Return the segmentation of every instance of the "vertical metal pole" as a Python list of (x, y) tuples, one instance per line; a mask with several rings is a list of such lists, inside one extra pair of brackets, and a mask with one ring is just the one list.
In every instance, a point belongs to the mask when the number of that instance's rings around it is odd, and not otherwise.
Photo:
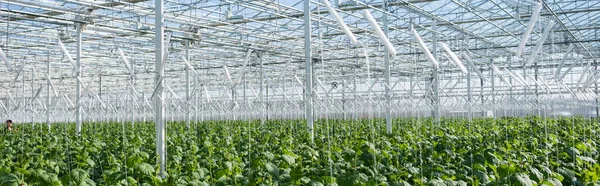
[(305, 84), (306, 88), (305, 93), (305, 107), (306, 119), (308, 130), (309, 135), (310, 133), (311, 142), (314, 142), (314, 125), (313, 120), (312, 91), (313, 78), (312, 75), (312, 62), (311, 39), (311, 27), (310, 4), (310, 0), (304, 0), (304, 42), (305, 62), (306, 80)]
[[(434, 69), (433, 74), (433, 89), (434, 113), (435, 123), (439, 125), (440, 119), (440, 112), (439, 91), (439, 86), (438, 69)], [(438, 35), (439, 34), (435, 33), (433, 35), (432, 52), (435, 59), (437, 60), (437, 51)], [(435, 31), (437, 30), (437, 21), (433, 21), (432, 29)]]
[(160, 166), (160, 170), (159, 175), (164, 178), (166, 170), (165, 168), (166, 156), (165, 132), (164, 121), (164, 109), (162, 99), (164, 98), (163, 87), (162, 79), (164, 74), (163, 63), (164, 49), (163, 51), (164, 39), (164, 31), (163, 24), (164, 20), (163, 15), (164, 11), (163, 6), (163, 0), (155, 0), (155, 70), (155, 82), (157, 90), (157, 94), (154, 98), (155, 114), (156, 138), (156, 151), (158, 155), (157, 162)]
[[(480, 96), (481, 104), (483, 107), (484, 103), (484, 79), (482, 78), (480, 78)], [(482, 111), (482, 117), (486, 118), (486, 112), (484, 111)], [(480, 72), (483, 72), (483, 68), (480, 68)]]
[(134, 109), (135, 99), (136, 99), (134, 94), (133, 93), (135, 85), (135, 60), (132, 60), (132, 64), (131, 62), (130, 67), (131, 65), (130, 70), (131, 68), (130, 77), (131, 91), (130, 95), (132, 99), (131, 100), (131, 106), (130, 104), (131, 112), (131, 126), (133, 127), (135, 123), (135, 113), (137, 112), (135, 108)]
[[(185, 110), (186, 117), (185, 122), (186, 120), (186, 129), (190, 129), (190, 100), (191, 102), (190, 93), (190, 70), (186, 65), (186, 102), (185, 106), (186, 112)], [(185, 56), (186, 60), (190, 61), (189, 55), (190, 41), (188, 40), (186, 40), (185, 45)]]
[[(50, 118), (50, 113), (51, 103), (50, 93), (51, 89), (50, 84), (50, 79), (47, 79), (47, 83), (46, 100), (46, 122), (48, 129), (48, 131), (51, 131)], [(48, 50), (47, 61), (47, 68), (46, 75), (47, 73), (47, 78), (48, 78), (52, 77), (50, 75), (50, 50)]]
[(196, 76), (194, 76), (194, 84), (196, 88), (195, 95), (195, 111), (194, 115), (195, 119), (195, 122), (198, 122), (199, 102), (200, 101), (199, 94), (201, 86), (198, 80), (198, 77)]
[[(390, 59), (389, 52), (384, 55), (385, 66), (384, 69), (385, 82), (387, 86), (385, 88), (386, 109), (385, 113), (386, 119), (386, 130), (388, 134), (392, 134), (392, 129), (391, 106), (391, 93), (390, 85), (391, 87), (390, 80)], [(387, 36), (389, 32), (388, 23), (388, 15), (384, 13), (383, 18), (383, 29), (385, 35)], [(387, 6), (387, 0), (383, 0), (383, 7), (384, 11), (388, 11)]]
[[(492, 114), (493, 114), (492, 118), (496, 118), (496, 100), (495, 83), (495, 76), (494, 71), (490, 69), (490, 73), (491, 73), (490, 77), (491, 83), (491, 87), (492, 105)], [(491, 58), (490, 60), (490, 64), (493, 64), (493, 60)]]
[[(596, 118), (600, 118), (600, 111), (599, 107), (600, 107), (599, 103), (598, 92), (598, 83), (596, 82), (597, 83), (593, 83), (595, 84), (595, 88), (594, 92), (596, 95), (596, 107), (595, 109), (596, 113)], [(594, 62), (594, 69), (597, 70), (598, 68), (597, 69), (598, 65), (598, 62)]]
[(465, 67), (468, 69), (467, 72), (467, 79), (468, 103), (467, 101), (468, 107), (468, 121), (472, 121), (473, 116), (472, 107), (472, 95), (471, 78), (471, 67), (472, 66), (468, 65)]
[(32, 92), (31, 97), (31, 101), (30, 108), (31, 112), (30, 116), (30, 120), (32, 124), (32, 126), (35, 130), (35, 125), (34, 121), (35, 117), (34, 107), (35, 103), (35, 100), (33, 100), (35, 95), (35, 67), (32, 67), (32, 73), (31, 90)]
[(76, 112), (76, 134), (80, 136), (82, 120), (81, 109), (81, 83), (79, 80), (81, 77), (81, 33), (82, 29), (81, 24), (77, 24), (77, 43), (76, 55), (77, 57), (76, 63), (77, 67), (76, 75), (78, 79), (76, 79)]
[(23, 67), (22, 78), (22, 84), (21, 91), (23, 107), (21, 114), (21, 118), (23, 118), (24, 123), (26, 120), (25, 116), (26, 114), (26, 109), (27, 103), (26, 105), (25, 82), (25, 70)]
[[(356, 79), (357, 77), (356, 72), (356, 68), (352, 68), (353, 72), (353, 81), (354, 103), (354, 112), (353, 117), (356, 121), (358, 118), (358, 101), (357, 88)], [(358, 62), (357, 60), (357, 64), (358, 66)]]
[[(244, 72), (243, 77), (243, 96), (245, 108), (248, 109), (249, 107), (249, 106), (246, 93), (247, 85), (246, 75)], [(245, 113), (245, 117), (247, 116)]]
[(259, 58), (260, 66), (260, 92), (260, 103), (262, 104), (261, 113), (261, 119), (260, 117), (261, 124), (262, 126), (265, 122), (266, 110), (266, 103), (264, 100), (265, 95), (264, 94), (265, 87), (264, 86), (265, 79), (264, 74), (263, 57), (263, 53), (262, 51), (258, 51), (257, 53)]
[[(535, 98), (536, 107), (535, 107), (537, 112), (536, 113), (539, 117), (541, 114), (541, 110), (539, 104), (540, 104), (539, 99), (539, 95), (538, 88), (539, 88), (537, 83), (535, 83), (535, 94), (536, 100)], [(537, 61), (533, 64), (535, 65), (534, 70), (535, 81), (538, 82), (538, 63)], [(525, 78), (524, 76), (523, 78)]]

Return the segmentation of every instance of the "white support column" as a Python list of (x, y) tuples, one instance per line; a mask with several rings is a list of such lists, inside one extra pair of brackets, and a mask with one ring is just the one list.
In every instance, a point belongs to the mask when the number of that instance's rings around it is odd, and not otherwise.
[[(25, 122), (26, 118), (26, 108), (27, 104), (26, 104), (25, 89), (25, 72), (25, 68), (23, 68), (21, 73), (23, 74), (22, 77), (22, 83), (21, 92), (22, 102), (21, 102), (23, 106), (22, 106), (21, 110), (22, 110), (20, 119), (21, 118), (23, 118), (23, 122)], [(19, 106), (18, 104), (17, 106)]]
[[(388, 134), (392, 134), (392, 126), (391, 109), (391, 105), (392, 101), (391, 99), (390, 68), (390, 52), (387, 52), (384, 56), (385, 65), (384, 69), (385, 77), (385, 82), (387, 86), (385, 88), (386, 110), (385, 114), (386, 118), (386, 130)], [(388, 23), (388, 17), (387, 13), (383, 13), (383, 31), (387, 38), (389, 32)], [(383, 9), (384, 11), (388, 11), (387, 6), (387, 0), (383, 0)]]
[(35, 122), (34, 124), (35, 114), (34, 109), (35, 101), (34, 99), (36, 90), (35, 85), (35, 66), (32, 67), (31, 91), (32, 91), (30, 105), (30, 112), (31, 110), (30, 117), (30, 121), (32, 124), (32, 126), (35, 130)]
[(199, 107), (199, 103), (200, 99), (199, 94), (200, 90), (198, 90), (201, 87), (198, 78), (198, 76), (194, 76), (194, 84), (196, 88), (197, 89), (194, 93), (195, 99), (195, 117), (195, 122), (198, 122), (199, 120), (198, 113), (200, 108)]
[(138, 112), (136, 108), (135, 107), (135, 99), (137, 99), (136, 95), (135, 84), (135, 61), (134, 59), (130, 65), (130, 77), (131, 91), (130, 95), (132, 99), (131, 98), (131, 102), (129, 106), (131, 109), (130, 118), (131, 116), (131, 126), (133, 127), (135, 123), (136, 117), (136, 112)]
[[(492, 118), (496, 118), (496, 100), (495, 83), (495, 71), (491, 69), (490, 70), (490, 75), (491, 87), (492, 105)], [(494, 60), (490, 59), (490, 64), (493, 65), (493, 61)]]
[(155, 69), (155, 73), (156, 95), (154, 96), (156, 136), (156, 151), (158, 155), (157, 162), (160, 166), (160, 170), (159, 175), (164, 178), (166, 170), (165, 168), (166, 162), (166, 149), (165, 136), (164, 115), (164, 111), (163, 103), (162, 99), (164, 99), (163, 87), (163, 81), (162, 81), (164, 73), (163, 65), (164, 49), (164, 31), (163, 24), (164, 20), (163, 16), (164, 12), (164, 0), (155, 0)]
[(472, 104), (472, 95), (471, 76), (471, 72), (473, 68), (471, 65), (467, 65), (468, 70), (467, 71), (467, 88), (468, 94), (467, 92), (468, 99), (468, 103), (467, 101), (468, 107), (468, 121), (471, 122), (473, 117)]
[[(190, 109), (191, 103), (190, 105), (191, 100), (190, 93), (190, 71), (189, 67), (186, 66), (186, 104), (184, 105), (186, 110), (185, 111), (186, 119), (185, 117), (186, 125), (186, 129), (190, 130)], [(189, 54), (190, 42), (191, 41), (187, 40), (185, 42), (185, 57), (188, 62), (190, 61)]]
[(81, 77), (81, 33), (82, 31), (81, 24), (77, 24), (77, 36), (76, 41), (77, 45), (76, 54), (77, 59), (76, 60), (76, 66), (77, 71), (75, 72), (77, 77), (76, 84), (76, 105), (75, 103), (76, 111), (76, 134), (80, 136), (82, 122), (81, 105), (81, 83), (78, 79), (82, 78)]
[(306, 78), (305, 86), (306, 86), (304, 94), (305, 94), (305, 113), (308, 130), (312, 143), (314, 140), (314, 135), (313, 110), (312, 103), (313, 105), (312, 92), (312, 62), (311, 39), (311, 27), (310, 4), (310, 0), (304, 0), (304, 41), (305, 63)]
[(48, 50), (47, 61), (46, 68), (47, 66), (46, 73), (47, 80), (46, 99), (46, 122), (48, 129), (48, 131), (51, 131), (50, 114), (51, 102), (50, 91), (51, 93), (50, 80), (51, 77), (50, 72), (50, 50)]
[[(438, 124), (440, 123), (440, 110), (439, 89), (439, 81), (438, 74), (439, 70), (438, 68), (434, 68), (433, 75), (433, 93), (434, 109), (433, 114), (435, 119), (435, 123)], [(438, 34), (434, 32), (433, 37), (432, 52), (435, 60), (437, 61), (437, 52)], [(435, 31), (437, 31), (437, 21), (434, 20), (432, 28)]]
[(260, 122), (261, 120), (261, 125), (264, 125), (266, 118), (266, 104), (267, 104), (264, 99), (265, 95), (265, 89), (266, 91), (265, 82), (265, 77), (263, 60), (263, 56), (264, 52), (262, 51), (257, 51), (258, 56), (260, 64), (260, 97), (261, 111)]

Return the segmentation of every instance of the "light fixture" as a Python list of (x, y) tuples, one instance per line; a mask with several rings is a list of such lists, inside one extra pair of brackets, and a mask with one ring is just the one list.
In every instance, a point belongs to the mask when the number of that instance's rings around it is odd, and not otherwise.
[(542, 8), (542, 3), (540, 2), (538, 2), (532, 13), (531, 18), (530, 20), (527, 28), (521, 39), (521, 41), (519, 45), (518, 44), (517, 56), (521, 56), (522, 53), (526, 43), (529, 39), (529, 37), (538, 18)]
[(130, 73), (131, 74), (133, 74), (134, 73), (131, 68), (129, 63), (123, 52), (120, 48), (117, 48), (117, 52), (118, 51), (120, 56), (123, 60), (127, 69)]
[(63, 53), (67, 59), (71, 64), (73, 68), (74, 71), (77, 72), (79, 71), (78, 67), (73, 59), (65, 47), (60, 38), (58, 38), (58, 44), (61, 49)]
[(396, 52), (393, 46), (387, 37), (383, 32), (371, 14), (368, 10), (363, 10), (363, 13), (365, 17), (370, 24), (373, 28), (375, 32), (379, 37), (381, 41), (384, 45), (387, 51), (392, 59), (396, 54)]
[(427, 57), (433, 64), (435, 70), (436, 68), (436, 71), (439, 67), (439, 64), (427, 47), (420, 36), (415, 29), (414, 29), (411, 24), (411, 32), (417, 41), (417, 42), (419, 46)]
[(443, 42), (439, 42), (439, 43), (444, 50), (450, 58), (453, 63), (464, 73), (467, 74), (468, 72), (464, 65), (463, 64), (453, 51), (444, 43)]
[(353, 44), (357, 44), (358, 41), (354, 35), (348, 27), (344, 22), (337, 12), (331, 5), (328, 0), (322, 0), (326, 8), (329, 12), (330, 14), (338, 24), (338, 25), (347, 36)]

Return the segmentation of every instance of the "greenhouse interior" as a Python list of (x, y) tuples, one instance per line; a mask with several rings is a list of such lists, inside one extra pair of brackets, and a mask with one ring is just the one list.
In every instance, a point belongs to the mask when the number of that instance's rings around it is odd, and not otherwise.
[(598, 94), (600, 43), (600, 0), (424, 0), (0, 0), (0, 114), (3, 119), (0, 140), (0, 185), (379, 185), (446, 185), (450, 186), (507, 185), (600, 185), (600, 128)]

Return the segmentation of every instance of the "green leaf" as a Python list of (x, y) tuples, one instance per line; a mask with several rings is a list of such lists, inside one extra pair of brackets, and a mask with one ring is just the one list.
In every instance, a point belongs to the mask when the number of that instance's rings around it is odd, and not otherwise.
[(513, 185), (522, 186), (533, 186), (533, 183), (527, 175), (523, 173), (516, 173), (511, 180), (511, 182)]
[(445, 185), (444, 181), (437, 179), (433, 179), (429, 181), (427, 185), (430, 186), (446, 186), (446, 183)]
[(68, 175), (67, 174), (65, 178), (68, 181), (80, 184), (85, 182), (85, 179), (89, 177), (88, 172), (82, 169), (73, 169)]
[(285, 154), (281, 156), (289, 166), (293, 166), (295, 163), (295, 159), (292, 157), (288, 155)]
[(151, 176), (155, 171), (153, 166), (147, 163), (141, 163), (136, 166), (136, 170), (142, 175), (147, 176)]
[(544, 179), (544, 177), (542, 173), (536, 168), (535, 167), (531, 167), (530, 170), (530, 172), (535, 181), (540, 182)]
[(265, 164), (265, 167), (268, 173), (270, 173), (277, 181), (279, 178), (279, 168), (270, 162)]
[(93, 160), (88, 158), (87, 160), (86, 158), (86, 164), (91, 167), (94, 167), (95, 166), (95, 162)]
[(3, 172), (1, 173), (0, 174), (0, 185), (18, 185), (19, 179), (16, 175), (9, 173)]
[(562, 167), (558, 167), (560, 168), (557, 168), (557, 173), (559, 173), (561, 175), (570, 182), (572, 179), (573, 181), (576, 176), (574, 172), (568, 169)]
[(498, 167), (497, 166), (498, 173), (501, 179), (502, 178), (507, 177), (512, 174), (516, 172), (516, 167), (513, 165), (507, 165), (505, 164)]

